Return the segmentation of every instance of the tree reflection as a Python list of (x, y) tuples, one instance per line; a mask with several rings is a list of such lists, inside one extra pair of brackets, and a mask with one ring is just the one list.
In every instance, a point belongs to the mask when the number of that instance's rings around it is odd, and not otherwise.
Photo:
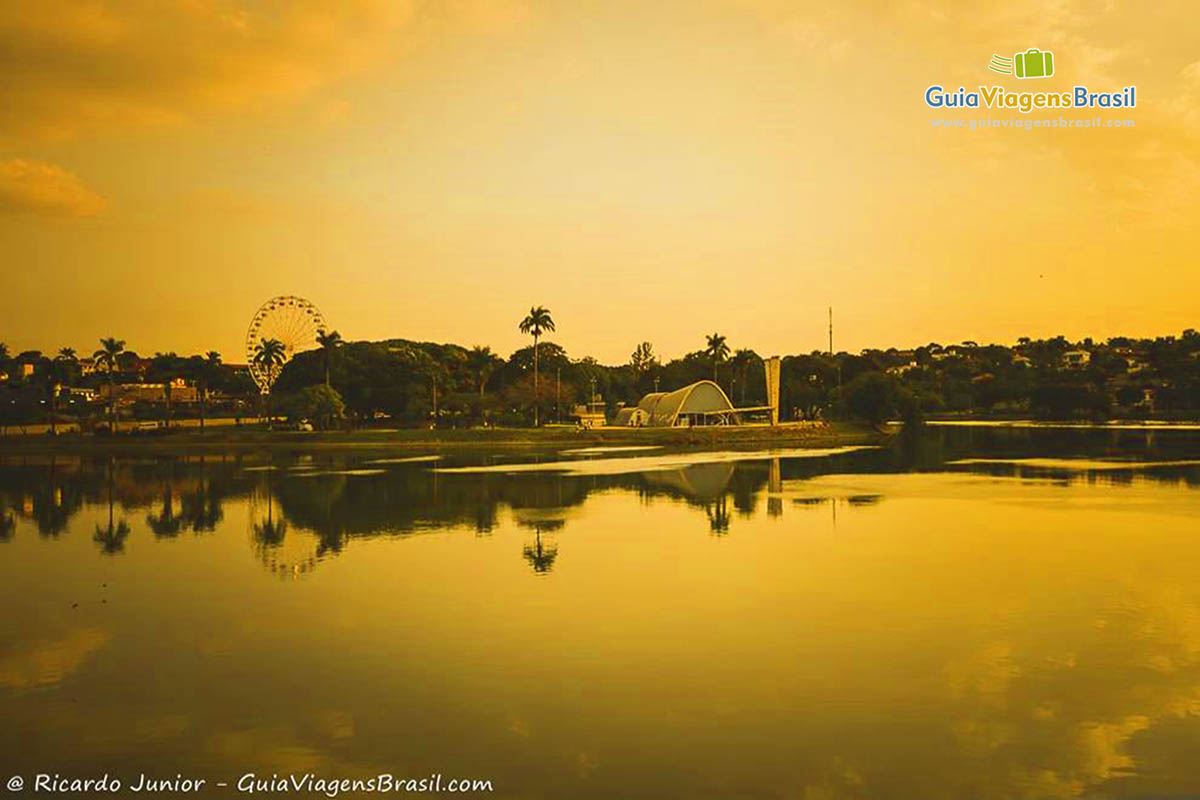
[(161, 508), (158, 514), (148, 514), (146, 520), (148, 525), (156, 538), (174, 538), (179, 534), (183, 526), (183, 519), (176, 515), (174, 511), (174, 502), (172, 489), (169, 483), (164, 482), (162, 488), (162, 501)]
[(550, 540), (543, 540), (543, 533), (553, 533), (562, 529), (565, 525), (565, 520), (559, 519), (546, 519), (517, 523), (525, 527), (533, 528), (535, 535), (534, 542), (523, 546), (523, 558), (529, 562), (535, 573), (542, 575), (549, 573), (557, 559), (558, 551), (557, 543)]
[[(267, 501), (266, 519), (255, 522), (252, 527), (255, 552), (261, 564), (267, 571), (280, 578), (298, 579), (312, 572), (328, 550), (328, 544), (322, 536), (311, 536), (311, 530), (289, 530), (289, 522), (282, 509), (277, 513), (274, 507), (276, 498), (274, 481), (268, 472), (268, 477), (255, 495), (265, 494)], [(305, 478), (292, 481), (307, 485), (313, 479)]]
[(258, 521), (253, 524), (253, 533), (255, 542), (262, 547), (277, 547), (282, 544), (286, 535), (287, 527), (286, 520), (282, 517), (275, 520), (273, 508), (274, 503), (273, 494), (269, 479), (265, 492), (267, 499), (267, 517), (265, 521)]
[(728, 533), (730, 526), (730, 514), (728, 509), (727, 496), (722, 494), (713, 502), (706, 505), (705, 510), (709, 520), (711, 533), (720, 536)]
[(204, 481), (195, 491), (184, 495), (181, 499), (181, 512), (187, 526), (195, 533), (208, 532), (214, 531), (224, 516), (221, 503), (221, 498), (215, 490), (211, 481)]
[(124, 552), (124, 543), (131, 530), (125, 520), (115, 521), (114, 516), (114, 461), (110, 458), (107, 463), (107, 498), (108, 520), (106, 529), (96, 524), (93, 540), (100, 545), (101, 553), (107, 555), (118, 554)]
[[(1127, 486), (1148, 482), (1200, 487), (1200, 466), (1189, 460), (1198, 437), (1185, 432), (1148, 438), (1144, 434), (926, 428), (897, 437), (892, 447), (814, 458), (768, 458), (750, 453), (745, 461), (714, 460), (676, 468), (617, 474), (573, 475), (541, 472), (454, 474), (436, 472), (428, 463), (380, 459), (365, 465), (361, 454), (327, 453), (297, 459), (275, 456), (276, 471), (262, 472), (262, 462), (247, 464), (242, 457), (130, 459), (87, 456), (0, 456), (0, 540), (14, 537), (17, 519), (33, 520), (40, 535), (53, 538), (71, 530), (72, 520), (83, 507), (108, 505), (110, 524), (97, 524), (94, 539), (105, 553), (121, 553), (130, 526), (116, 514), (118, 504), (127, 517), (137, 508), (156, 539), (219, 529), (225, 517), (221, 504), (230, 499), (267, 501), (266, 513), (249, 523), (252, 546), (259, 551), (291, 547), (284, 540), (295, 537), (301, 554), (274, 557), (296, 564), (338, 553), (357, 537), (416, 535), (435, 530), (466, 529), (482, 534), (499, 529), (507, 508), (519, 516), (562, 517), (603, 491), (634, 493), (648, 503), (661, 499), (690, 507), (696, 529), (723, 536), (730, 533), (735, 519), (764, 513), (779, 517), (818, 499), (789, 496), (800, 481), (837, 471), (856, 474), (922, 471), (968, 471), (976, 474)], [(1069, 455), (1135, 459), (1129, 469), (1042, 467), (1021, 463), (1020, 458)], [(539, 574), (552, 570), (557, 551), (543, 526), (522, 543), (522, 553)], [(840, 498), (834, 508), (864, 510), (880, 498), (863, 495)], [(439, 464), (459, 466), (471, 458), (449, 455)], [(1136, 463), (1137, 456), (1160, 462), (1151, 468)]]

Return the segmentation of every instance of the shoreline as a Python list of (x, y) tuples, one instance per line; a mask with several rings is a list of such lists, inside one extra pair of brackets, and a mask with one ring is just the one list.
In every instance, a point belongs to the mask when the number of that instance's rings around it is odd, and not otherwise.
[(689, 449), (748, 446), (823, 447), (837, 445), (876, 444), (888, 439), (891, 434), (853, 423), (786, 423), (775, 426), (716, 426), (705, 428), (597, 428), (582, 430), (572, 427), (437, 429), (366, 429), (342, 432), (298, 432), (216, 426), (203, 430), (196, 428), (102, 436), (69, 433), (52, 436), (45, 434), (10, 434), (0, 437), (0, 454), (23, 454), (154, 453), (219, 451), (396, 450), (538, 449), (543, 447), (650, 446)]
[(948, 427), (972, 427), (1064, 429), (1113, 430), (1200, 430), (1200, 422), (1192, 421), (1120, 420), (1111, 420), (1100, 422), (1061, 420), (1063, 421), (1024, 419), (931, 419), (925, 421), (924, 425)]

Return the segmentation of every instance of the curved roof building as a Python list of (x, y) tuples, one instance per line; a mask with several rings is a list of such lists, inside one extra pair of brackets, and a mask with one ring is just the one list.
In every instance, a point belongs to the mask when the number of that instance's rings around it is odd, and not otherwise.
[(735, 422), (734, 407), (719, 385), (710, 380), (703, 380), (671, 392), (662, 392), (646, 394), (636, 407), (644, 413), (647, 426), (666, 427), (693, 424), (727, 424)]

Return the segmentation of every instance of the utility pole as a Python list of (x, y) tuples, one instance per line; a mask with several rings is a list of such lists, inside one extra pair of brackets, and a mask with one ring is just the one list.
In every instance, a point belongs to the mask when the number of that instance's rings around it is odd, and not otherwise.
[(828, 309), (828, 329), (829, 345), (828, 350), (831, 357), (833, 356), (833, 311), (831, 305)]
[(828, 309), (828, 315), (829, 325), (828, 329), (829, 343), (829, 355), (835, 362), (837, 386), (837, 401), (839, 406), (838, 411), (840, 412), (840, 405), (842, 390), (842, 373), (840, 360), (837, 359), (834, 350), (834, 341), (833, 310), (831, 305)]
[(561, 422), (560, 407), (561, 383), (561, 365), (556, 368), (556, 398), (555, 415), (556, 423)]

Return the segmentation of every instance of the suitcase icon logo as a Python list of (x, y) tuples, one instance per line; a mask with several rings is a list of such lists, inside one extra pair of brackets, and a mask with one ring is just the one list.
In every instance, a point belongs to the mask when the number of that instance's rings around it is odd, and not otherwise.
[(1040, 51), (1035, 48), (1031, 48), (1024, 53), (1014, 54), (1015, 75), (1019, 78), (1039, 78), (1052, 76), (1054, 72), (1053, 55), (1050, 51)]
[(1051, 77), (1054, 73), (1054, 60), (1052, 51), (1042, 51), (1036, 48), (1031, 48), (1023, 53), (1017, 53), (1011, 58), (993, 55), (987, 69), (1000, 74), (1013, 75), (1020, 79)]

